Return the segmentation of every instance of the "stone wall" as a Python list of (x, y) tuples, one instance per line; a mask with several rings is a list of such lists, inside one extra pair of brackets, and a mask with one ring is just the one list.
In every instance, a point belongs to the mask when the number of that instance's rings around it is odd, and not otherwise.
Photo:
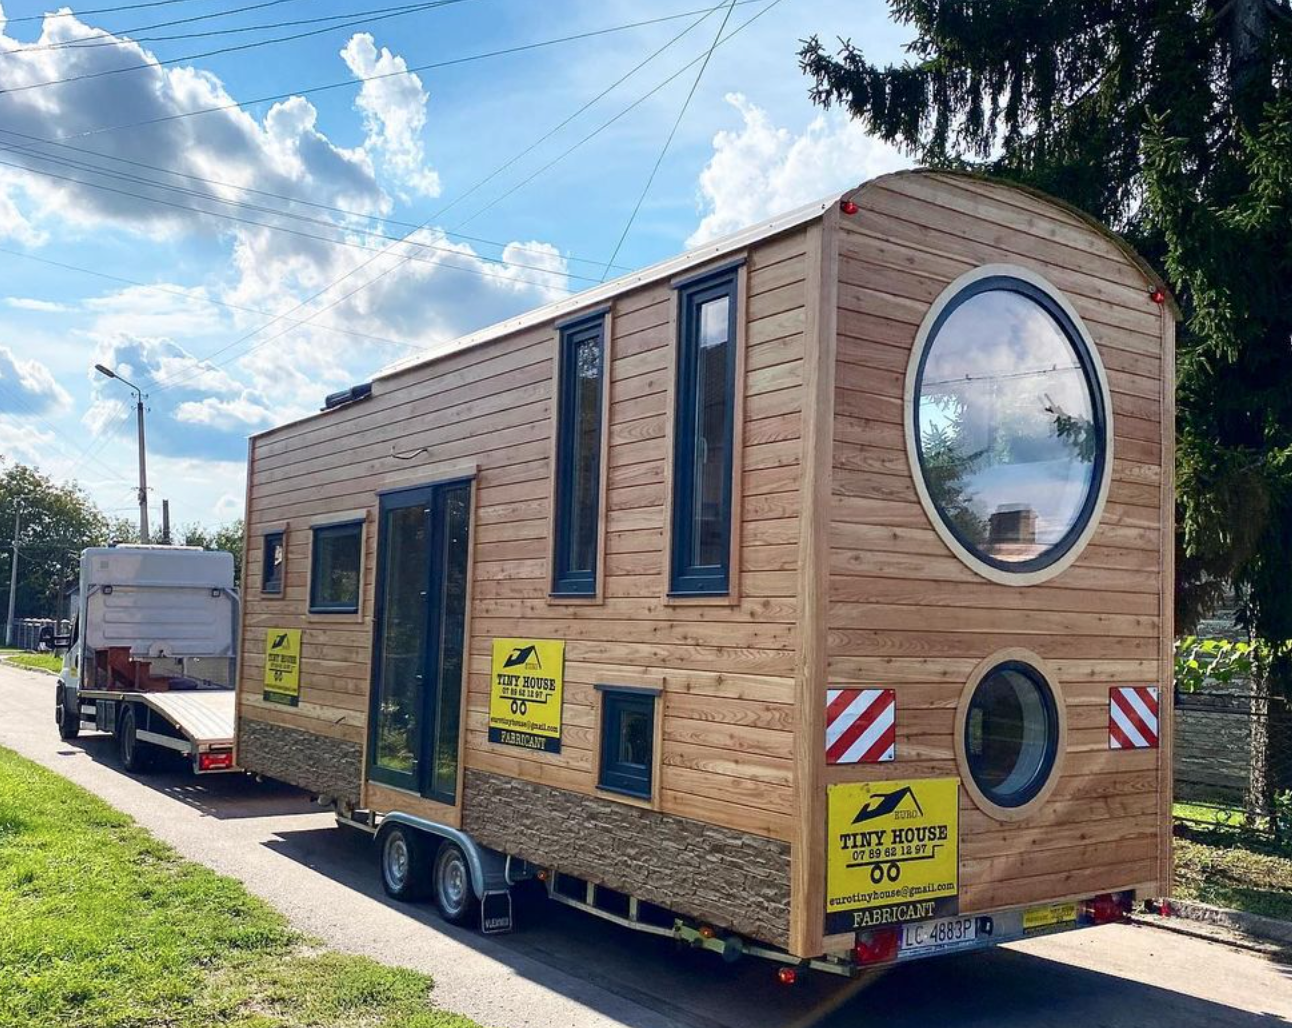
[(238, 721), (236, 757), (240, 766), (248, 770), (292, 784), (318, 795), (325, 795), (358, 804), (362, 770), (362, 750), (358, 744), (242, 716)]
[(628, 894), (709, 923), (782, 947), (788, 945), (790, 918), (790, 849), (788, 844), (634, 806), (474, 770), (465, 771), (463, 828), (479, 841), (491, 847)]

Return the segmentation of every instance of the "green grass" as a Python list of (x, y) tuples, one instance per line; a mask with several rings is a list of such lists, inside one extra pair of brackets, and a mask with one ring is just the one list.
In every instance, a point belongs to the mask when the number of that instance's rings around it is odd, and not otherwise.
[(1242, 828), (1246, 826), (1246, 814), (1241, 809), (1207, 804), (1175, 802), (1173, 806), (1173, 814), (1176, 819), (1196, 824), (1200, 828), (1211, 826), (1222, 828)]
[(54, 654), (19, 652), (14, 656), (6, 657), (6, 662), (12, 665), (26, 668), (43, 670), (58, 673), (62, 667), (62, 657)]
[(1292, 857), (1259, 852), (1236, 845), (1205, 843), (1178, 838), (1174, 842), (1175, 870), (1175, 896), (1284, 920), (1292, 920)]
[(472, 1021), (434, 1008), (429, 977), (362, 958), (322, 951), (290, 928), (284, 918), (233, 880), (185, 860), (115, 810), (55, 774), (0, 747), (0, 1028), (397, 1028), (477, 1028)]

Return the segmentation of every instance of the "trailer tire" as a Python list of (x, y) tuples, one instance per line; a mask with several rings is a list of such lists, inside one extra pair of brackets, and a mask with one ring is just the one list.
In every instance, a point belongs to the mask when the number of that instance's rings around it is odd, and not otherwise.
[(117, 728), (117, 738), (120, 763), (127, 772), (133, 774), (147, 773), (152, 763), (152, 747), (137, 738), (137, 715), (133, 704), (126, 704), (120, 716)]
[(453, 842), (445, 841), (440, 846), (434, 863), (433, 885), (436, 904), (443, 918), (451, 924), (462, 925), (471, 920), (476, 904), (476, 899), (471, 881), (470, 871), (465, 855), (459, 846)]
[(396, 824), (383, 831), (380, 840), (380, 868), (382, 884), (386, 894), (397, 901), (410, 902), (425, 898), (427, 893), (428, 841), (421, 831), (405, 825)]
[(61, 681), (56, 687), (56, 700), (55, 719), (60, 739), (65, 740), (71, 740), (79, 737), (80, 727), (80, 718), (79, 709), (69, 708), (66, 687)]

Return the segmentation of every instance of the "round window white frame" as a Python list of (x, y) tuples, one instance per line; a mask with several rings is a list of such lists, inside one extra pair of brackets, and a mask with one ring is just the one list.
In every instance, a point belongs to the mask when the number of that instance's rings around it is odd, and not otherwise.
[[(952, 552), (975, 573), (995, 583), (1013, 586), (1034, 585), (1051, 579), (1062, 573), (1078, 559), (1100, 524), (1110, 488), (1114, 461), (1114, 415), (1106, 371), (1093, 340), (1079, 315), (1060, 290), (1041, 275), (1017, 265), (997, 263), (981, 266), (961, 275), (946, 287), (930, 307), (919, 327), (909, 359), (904, 390), (903, 418), (907, 457), (916, 491), (932, 527)], [(1042, 292), (1068, 317), (1084, 343), (1092, 372), (1103, 401), (1104, 419), (1104, 453), (1103, 470), (1094, 504), (1082, 529), (1060, 557), (1044, 567), (1030, 571), (1012, 571), (992, 566), (964, 545), (947, 523), (929, 492), (920, 460), (915, 430), (916, 391), (920, 368), (933, 329), (945, 308), (969, 286), (983, 279), (998, 277), (1019, 279)]]
[[(992, 819), (1004, 823), (1022, 822), (1038, 811), (1047, 801), (1062, 778), (1067, 752), (1068, 734), (1066, 700), (1062, 686), (1052, 667), (1035, 652), (1025, 648), (1011, 647), (996, 651), (984, 659), (975, 667), (962, 689), (955, 716), (953, 747), (962, 785), (976, 807)], [(1026, 664), (1036, 671), (1043, 680), (1053, 699), (1056, 716), (1056, 734), (1054, 757), (1046, 780), (1036, 794), (1019, 806), (1003, 806), (995, 802), (980, 788), (973, 775), (966, 747), (965, 735), (969, 709), (979, 686), (988, 675), (1001, 665), (1010, 662)]]

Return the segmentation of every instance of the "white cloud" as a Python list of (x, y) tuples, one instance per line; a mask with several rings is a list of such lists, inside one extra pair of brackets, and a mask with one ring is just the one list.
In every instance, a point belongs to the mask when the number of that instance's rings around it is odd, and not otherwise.
[(874, 176), (909, 166), (910, 162), (892, 147), (868, 135), (860, 124), (838, 110), (819, 114), (800, 135), (774, 124), (767, 112), (739, 93), (728, 93), (725, 99), (740, 114), (744, 125), (737, 131), (722, 130), (713, 139), (713, 154), (700, 175), (699, 188), (704, 217), (686, 243), (691, 247), (746, 227), (766, 217), (779, 214), (834, 192), (844, 190)]
[(158, 283), (151, 285), (131, 286), (106, 295), (85, 300), (82, 306), (96, 316), (88, 332), (98, 338), (110, 338), (120, 335), (144, 337), (180, 337), (189, 339), (221, 332), (227, 327), (226, 319), (209, 303), (210, 293), (205, 287), (188, 287), (174, 284)]
[(16, 357), (10, 349), (0, 346), (0, 413), (18, 415), (42, 416), (70, 405), (71, 397), (45, 365), (33, 359), (25, 360)]
[(266, 426), (275, 422), (275, 413), (246, 391), (231, 399), (208, 397), (199, 401), (185, 401), (175, 406), (174, 415), (177, 421), (230, 430), (239, 430)]
[[(355, 100), (355, 105), (364, 115), (368, 147), (382, 152), (388, 170), (411, 189), (425, 196), (434, 197), (441, 193), (441, 185), (438, 172), (426, 166), (422, 136), (426, 123), (427, 94), (416, 74), (396, 75), (407, 68), (406, 61), (383, 46), (379, 52), (370, 33), (359, 33), (354, 35), (339, 53), (355, 77), (366, 79)], [(391, 76), (374, 80), (372, 76)]]
[(6, 305), (16, 309), (48, 313), (66, 313), (75, 309), (67, 305), (37, 298), (17, 297), (9, 297), (5, 299)]

